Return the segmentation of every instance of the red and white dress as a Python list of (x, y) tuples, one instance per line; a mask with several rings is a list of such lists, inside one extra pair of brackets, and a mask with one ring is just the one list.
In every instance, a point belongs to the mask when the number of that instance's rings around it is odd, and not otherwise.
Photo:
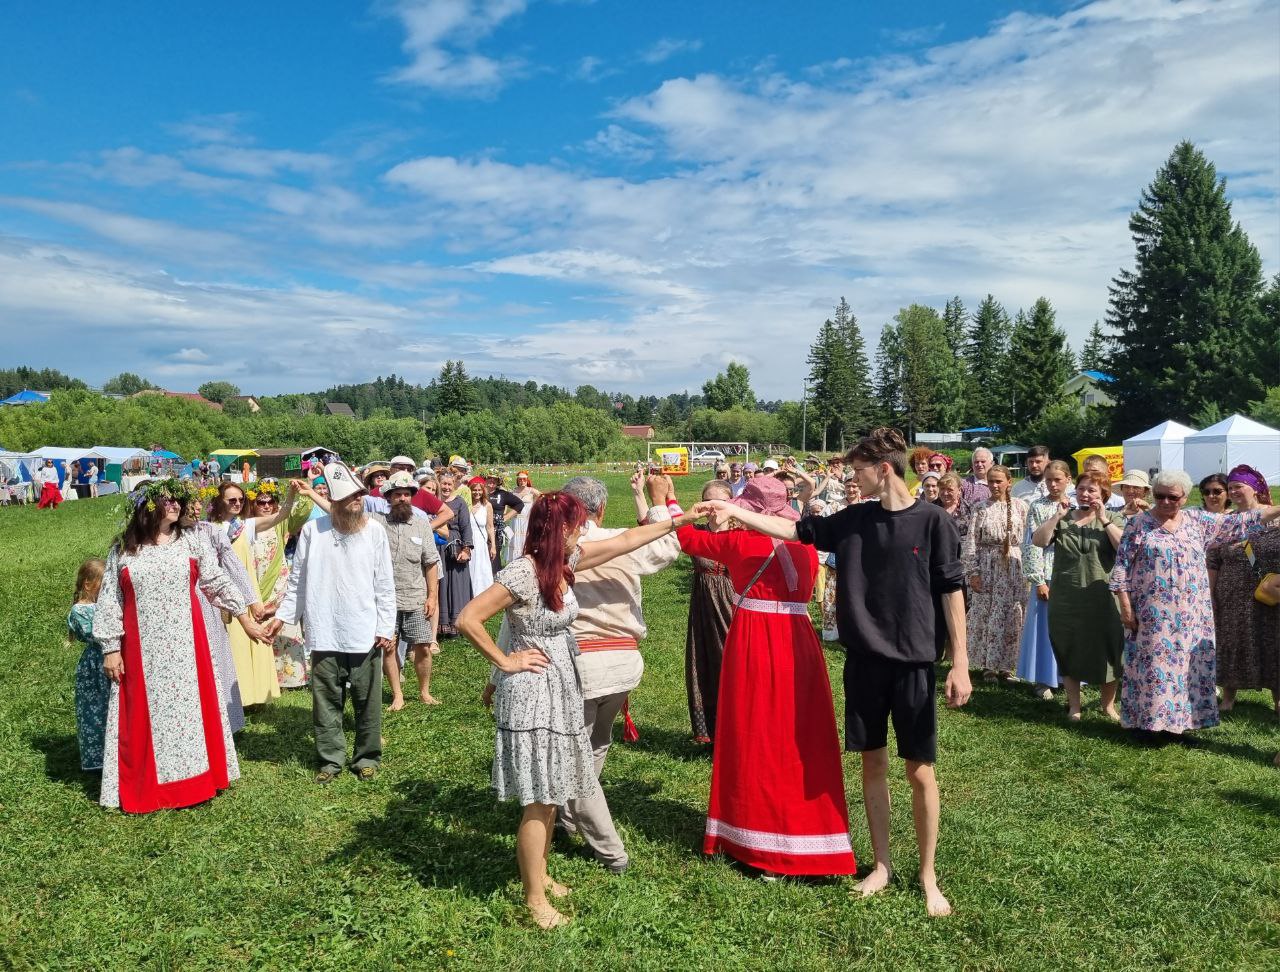
[[(723, 852), (745, 864), (772, 873), (795, 875), (844, 875), (857, 871), (851, 846), (839, 740), (825, 659), (807, 610), (819, 566), (814, 548), (794, 542), (784, 543), (744, 530), (713, 533), (686, 526), (678, 534), (684, 552), (726, 564), (736, 592), (747, 594), (735, 613), (726, 639), (720, 681), (713, 768), (704, 853)], [(750, 590), (743, 590), (776, 547), (777, 554)]]
[(123, 652), (123, 684), (112, 684), (108, 707), (100, 804), (133, 813), (190, 806), (210, 799), (240, 776), (231, 732), (197, 594), (197, 585), (213, 605), (240, 615), (247, 608), (242, 594), (218, 563), (211, 545), (199, 531), (189, 530), (167, 545), (142, 546), (134, 555), (110, 552), (95, 614), (93, 634), (107, 653), (117, 647)]

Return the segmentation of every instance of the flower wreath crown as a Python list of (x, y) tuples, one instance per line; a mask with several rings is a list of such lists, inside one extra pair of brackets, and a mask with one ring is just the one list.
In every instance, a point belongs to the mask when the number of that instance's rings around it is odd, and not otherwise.
[(261, 495), (273, 496), (278, 499), (280, 495), (280, 489), (277, 481), (273, 479), (264, 479), (256, 482), (245, 489), (247, 499), (251, 502), (255, 500)]
[(139, 486), (129, 495), (132, 502), (133, 514), (145, 507), (150, 512), (157, 510), (157, 501), (164, 497), (188, 504), (197, 498), (198, 494), (194, 486), (186, 480), (164, 479), (153, 479)]

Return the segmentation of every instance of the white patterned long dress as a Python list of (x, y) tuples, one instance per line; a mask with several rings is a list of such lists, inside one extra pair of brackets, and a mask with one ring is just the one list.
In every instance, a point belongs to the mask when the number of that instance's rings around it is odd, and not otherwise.
[(508, 641), (503, 648), (508, 652), (537, 647), (543, 651), (552, 663), (541, 672), (495, 673), (494, 709), (497, 731), (491, 782), (500, 799), (517, 799), (521, 805), (536, 803), (561, 806), (570, 801), (592, 795), (597, 787), (593, 757), (584, 722), (583, 701), (574, 663), (579, 650), (569, 630), (578, 613), (578, 603), (571, 587), (565, 591), (561, 610), (549, 611), (539, 591), (532, 561), (523, 556), (500, 571), (494, 581), (506, 588), (517, 602), (506, 610)]
[(142, 546), (135, 554), (110, 552), (96, 609), (93, 634), (107, 652), (119, 647), (123, 654), (123, 684), (112, 684), (108, 707), (100, 804), (135, 814), (193, 805), (212, 798), (240, 775), (231, 732), (197, 594), (197, 586), (214, 605), (238, 615), (246, 610), (244, 598), (213, 555), (212, 548), (197, 531), (189, 530), (167, 545)]
[[(204, 616), (206, 631), (231, 730), (234, 734), (244, 728), (245, 720), (237, 673), (230, 645), (227, 627), (221, 613), (197, 587), (196, 593)], [(248, 603), (254, 603), (258, 598), (255, 584), (247, 570), (235, 554), (225, 533), (217, 523), (201, 522), (194, 527), (210, 545), (219, 565), (230, 577)]]
[[(1011, 499), (1012, 508), (989, 500), (981, 502), (974, 508), (969, 529), (962, 541), (962, 555), (966, 576), (981, 576), (982, 592), (974, 591), (967, 619), (967, 637), (970, 666), (984, 671), (1013, 672), (1017, 665), (1027, 597), (1027, 584), (1021, 569), (1021, 544), (1026, 526), (1028, 507), (1021, 499)], [(1004, 554), (1004, 542), (1007, 535), (1010, 541), (1008, 558)]]

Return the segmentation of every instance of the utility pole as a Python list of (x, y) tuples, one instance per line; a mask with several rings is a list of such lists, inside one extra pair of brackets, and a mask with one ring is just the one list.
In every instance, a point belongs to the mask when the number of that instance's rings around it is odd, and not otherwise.
[(804, 454), (808, 454), (807, 445), (807, 380), (802, 385), (803, 389), (802, 394), (802, 438), (801, 449)]

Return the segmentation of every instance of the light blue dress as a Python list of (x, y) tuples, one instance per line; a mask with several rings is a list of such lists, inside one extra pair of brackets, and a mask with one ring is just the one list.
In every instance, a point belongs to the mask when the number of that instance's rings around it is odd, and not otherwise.
[(1022, 549), (1023, 574), (1031, 586), (1021, 641), (1016, 675), (1020, 680), (1052, 688), (1060, 687), (1060, 677), (1049, 634), (1048, 615), (1049, 604), (1037, 596), (1036, 587), (1041, 584), (1048, 584), (1053, 572), (1054, 549), (1052, 545), (1043, 549), (1035, 546), (1030, 539), (1037, 529), (1054, 515), (1059, 503), (1044, 496), (1030, 503)]
[(78, 742), (82, 771), (102, 770), (106, 719), (111, 684), (104, 671), (102, 646), (92, 635), (96, 604), (75, 604), (66, 620), (71, 638), (85, 644), (75, 674), (75, 698)]

